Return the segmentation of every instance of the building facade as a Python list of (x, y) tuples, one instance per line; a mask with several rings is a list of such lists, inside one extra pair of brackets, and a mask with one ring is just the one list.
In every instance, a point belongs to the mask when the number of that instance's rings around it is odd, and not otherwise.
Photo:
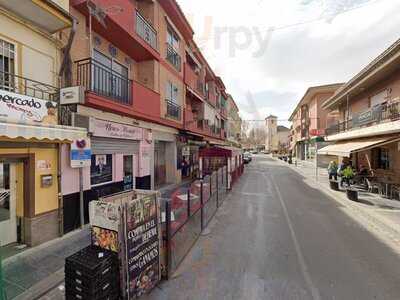
[(327, 124), (331, 124), (334, 122), (335, 114), (325, 110), (322, 108), (322, 104), (335, 93), (336, 90), (342, 86), (342, 84), (332, 84), (320, 86), (310, 87), (306, 92), (294, 110), (289, 119), (292, 123), (292, 130), (290, 134), (291, 138), (290, 147), (292, 154), (292, 156), (299, 160), (314, 160), (316, 153), (316, 140), (323, 138), (325, 135), (325, 131)]
[(227, 137), (232, 146), (240, 146), (242, 131), (242, 121), (240, 116), (238, 107), (235, 102), (231, 94), (228, 95), (227, 106), (228, 121), (227, 130)]
[[(92, 157), (91, 167), (84, 168), (84, 185), (85, 217), (89, 201), (130, 188), (157, 189), (199, 176), (199, 149), (208, 145), (225, 144), (227, 116), (226, 109), (227, 96), (222, 79), (215, 75), (193, 40), (194, 33), (176, 1), (141, 1), (71, 0), (70, 12), (77, 21), (70, 55), (72, 64), (69, 74), (71, 89), (64, 89), (64, 93), (73, 92), (76, 96), (74, 102), (63, 103), (64, 124), (86, 128), (91, 137)], [(67, 156), (63, 155), (62, 164), (65, 170), (62, 182), (65, 192), (63, 196), (64, 212), (68, 217), (64, 223), (65, 233), (78, 227), (79, 203), (80, 192), (77, 169), (70, 168)], [(67, 38), (72, 30), (65, 30), (62, 37)], [(66, 145), (63, 149), (64, 155), (69, 151)]]
[(84, 139), (87, 135), (86, 130), (58, 125), (60, 112), (59, 97), (60, 79), (63, 75), (61, 70), (65, 67), (65, 55), (68, 51), (68, 43), (59, 37), (63, 29), (73, 27), (74, 21), (70, 14), (68, 1), (58, 1), (24, 1), (22, 10), (20, 1), (0, 1), (0, 132), (0, 182), (1, 186), (0, 209), (0, 245), (20, 243), (33, 247), (63, 234), (62, 225), (63, 220), (60, 154), (60, 149), (78, 139)]
[(393, 181), (398, 181), (400, 173), (399, 139), (400, 125), (399, 115), (400, 91), (400, 72), (397, 68), (400, 62), (400, 41), (398, 40), (391, 46), (351, 79), (331, 97), (324, 102), (323, 108), (339, 115), (339, 121), (328, 126), (326, 139), (333, 144), (318, 151), (320, 155), (330, 155), (340, 159), (348, 158), (356, 170), (368, 169), (372, 176), (377, 176), (383, 178), (389, 178)]

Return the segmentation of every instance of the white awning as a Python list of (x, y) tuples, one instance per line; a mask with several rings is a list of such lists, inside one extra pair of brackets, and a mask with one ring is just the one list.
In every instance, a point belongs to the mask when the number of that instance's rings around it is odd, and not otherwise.
[(364, 139), (360, 139), (356, 140), (339, 142), (335, 144), (329, 145), (323, 148), (318, 150), (318, 155), (330, 155), (344, 157), (350, 157), (350, 154), (373, 148), (400, 140), (400, 138), (391, 136), (389, 137), (380, 137)]
[(30, 140), (44, 141), (43, 140), (58, 142), (71, 142), (74, 140), (80, 139), (87, 138), (87, 130), (82, 128), (71, 127), (65, 126), (39, 126), (19, 124), (7, 123), (0, 123), (0, 136), (9, 138), (13, 139), (20, 138)]

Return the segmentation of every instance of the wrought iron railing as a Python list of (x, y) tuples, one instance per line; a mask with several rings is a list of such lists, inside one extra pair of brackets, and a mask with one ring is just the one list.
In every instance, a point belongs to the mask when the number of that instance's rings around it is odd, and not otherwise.
[(157, 50), (157, 32), (149, 22), (137, 11), (136, 12), (136, 31), (139, 36), (150, 45), (153, 49)]
[(347, 121), (337, 123), (330, 126), (326, 129), (326, 134), (329, 135), (337, 134), (343, 132), (353, 129), (367, 127), (378, 124), (391, 121), (395, 121), (400, 119), (400, 101), (391, 102), (376, 106), (370, 109), (360, 113), (354, 114), (352, 119)]
[(87, 91), (90, 91), (102, 96), (109, 98), (114, 101), (123, 104), (128, 105), (132, 104), (132, 81), (129, 79), (116, 72), (99, 62), (90, 58), (76, 61), (77, 69), (77, 84), (85, 87)]
[(167, 52), (166, 59), (179, 71), (181, 71), (181, 57), (171, 45), (167, 43)]
[(2, 90), (15, 93), (50, 101), (54, 101), (58, 102), (59, 98), (59, 89), (53, 86), (37, 81), (23, 77), (10, 73), (0, 71), (0, 90)]
[(204, 83), (200, 80), (198, 80), (197, 83), (197, 92), (199, 92), (203, 97), (205, 93)]
[(166, 99), (166, 116), (173, 119), (180, 120), (181, 118), (181, 106), (172, 101), (168, 99)]

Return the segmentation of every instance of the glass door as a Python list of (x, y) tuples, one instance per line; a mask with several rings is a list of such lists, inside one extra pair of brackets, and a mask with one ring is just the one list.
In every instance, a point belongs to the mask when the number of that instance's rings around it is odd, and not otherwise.
[(134, 189), (133, 188), (133, 176), (134, 178), (133, 169), (133, 156), (131, 155), (125, 155), (123, 159), (124, 180), (124, 189), (125, 191)]
[(0, 246), (1, 246), (17, 242), (17, 233), (16, 210), (16, 169), (14, 164), (6, 163), (0, 163)]

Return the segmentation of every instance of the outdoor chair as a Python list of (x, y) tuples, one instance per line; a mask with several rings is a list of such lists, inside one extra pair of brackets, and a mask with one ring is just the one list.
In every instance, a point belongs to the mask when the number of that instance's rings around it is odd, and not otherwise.
[(383, 191), (382, 185), (378, 182), (372, 182), (368, 179), (367, 178), (365, 179), (367, 184), (368, 190), (368, 192), (373, 193), (374, 190), (378, 190), (377, 191), (381, 196)]
[(393, 185), (391, 189), (391, 199), (395, 199), (394, 197), (397, 193), (397, 197), (396, 199), (400, 200), (400, 186), (398, 185)]

